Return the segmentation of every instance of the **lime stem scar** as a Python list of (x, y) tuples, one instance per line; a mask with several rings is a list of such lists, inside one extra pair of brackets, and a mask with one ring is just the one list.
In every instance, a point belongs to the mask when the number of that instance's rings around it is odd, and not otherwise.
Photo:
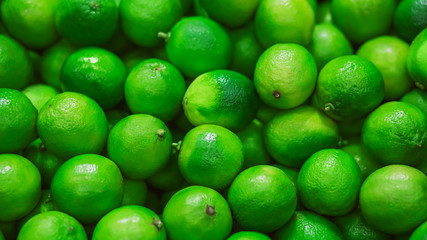
[(216, 214), (215, 207), (210, 205), (206, 205), (206, 209), (205, 212), (210, 216), (212, 216)]

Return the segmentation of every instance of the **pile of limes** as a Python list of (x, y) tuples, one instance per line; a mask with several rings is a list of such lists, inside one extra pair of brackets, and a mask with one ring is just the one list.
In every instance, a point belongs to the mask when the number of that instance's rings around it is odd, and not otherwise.
[(392, 239), (427, 240), (427, 0), (1, 0), (0, 9), (0, 240), (272, 240), (379, 240)]

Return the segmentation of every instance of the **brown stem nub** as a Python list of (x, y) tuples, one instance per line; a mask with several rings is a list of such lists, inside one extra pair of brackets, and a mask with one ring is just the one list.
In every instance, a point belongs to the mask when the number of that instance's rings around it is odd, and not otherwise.
[(162, 228), (163, 226), (163, 224), (160, 219), (153, 218), (153, 223), (152, 223), (156, 228), (159, 232)]
[(277, 90), (276, 89), (273, 93), (273, 97), (277, 99), (279, 99), (281, 97), (281, 93)]
[(205, 209), (206, 214), (209, 214), (207, 215), (212, 216), (216, 214), (215, 207), (210, 205), (206, 205), (206, 211)]

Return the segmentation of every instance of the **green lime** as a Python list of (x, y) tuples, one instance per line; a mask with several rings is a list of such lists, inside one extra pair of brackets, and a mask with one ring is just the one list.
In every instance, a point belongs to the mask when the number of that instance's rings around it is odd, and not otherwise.
[(181, 109), (181, 103), (186, 90), (186, 85), (183, 77), (179, 70), (173, 65), (165, 61), (157, 59), (149, 59), (140, 63), (133, 68), (126, 80), (124, 91), (127, 104), (132, 112), (136, 114), (139, 113), (150, 114), (166, 122), (174, 119)]
[(227, 68), (231, 61), (232, 53), (232, 44), (230, 38), (225, 30), (217, 23), (209, 19), (201, 17), (187, 17), (182, 19), (177, 23), (173, 27), (168, 35), (166, 49), (167, 55), (171, 63), (175, 65), (187, 76), (191, 78), (194, 78), (206, 72), (214, 70)]
[(74, 217), (80, 221), (86, 223), (94, 223), (107, 213), (113, 209), (119, 207), (123, 197), (123, 178), (119, 169), (111, 160), (96, 154), (84, 154), (72, 158), (67, 161), (59, 168), (52, 181), (51, 188), (53, 198), (58, 207), (58, 209)]
[(38, 203), (35, 208), (33, 208), (31, 212), (27, 214), (24, 218), (20, 219), (17, 223), (19, 229), (21, 229), (24, 224), (30, 219), (34, 216), (44, 212), (52, 211), (56, 211), (58, 209), (57, 208), (52, 198), (51, 191), (48, 189), (44, 189), (46, 190), (42, 190), (41, 195), (40, 201)]
[(409, 103), (418, 107), (419, 108), (427, 115), (427, 92), (419, 89), (413, 89), (413, 90), (405, 94), (400, 100), (402, 102)]
[(147, 183), (152, 187), (161, 190), (169, 190), (178, 189), (183, 184), (184, 180), (179, 169), (178, 160), (178, 152), (176, 149), (172, 149), (171, 155), (167, 164), (150, 177), (147, 179)]
[(317, 8), (316, 13), (316, 23), (320, 24), (321, 23), (326, 23), (333, 24), (333, 22), (331, 10), (331, 1), (327, 0), (329, 1), (324, 1), (320, 2)]
[(70, 91), (82, 93), (96, 101), (102, 108), (111, 108), (118, 104), (123, 98), (124, 85), (127, 75), (127, 71), (126, 67), (118, 56), (106, 50), (99, 48), (91, 47), (81, 49), (71, 54), (65, 61), (61, 70), (60, 77), (64, 87), (65, 91)]
[(260, 57), (255, 67), (254, 80), (255, 87), (260, 97), (266, 104), (279, 109), (287, 109), (295, 107), (303, 103), (310, 97), (314, 90), (316, 84), (317, 70), (315, 61), (311, 54), (301, 45), (289, 44), (277, 44), (267, 49)]
[(129, 113), (127, 111), (119, 109), (113, 109), (106, 112), (105, 112), (107, 120), (108, 120), (109, 128), (110, 131), (119, 121), (128, 116), (129, 116)]
[(369, 115), (364, 124), (362, 134), (362, 140), (368, 151), (380, 161), (383, 165), (394, 164), (406, 164), (410, 165), (419, 163), (423, 159), (427, 152), (427, 115), (417, 107), (411, 104), (400, 102), (387, 102), (379, 107)]
[(382, 74), (385, 86), (385, 95), (384, 99), (387, 101), (392, 100), (396, 100), (403, 96), (404, 94), (412, 89), (414, 84), (409, 75), (406, 66), (406, 60), (409, 49), (409, 45), (399, 38), (390, 36), (382, 36), (368, 41), (361, 46), (357, 51), (357, 55), (371, 61)]
[(349, 55), (353, 54), (353, 48), (351, 44), (344, 34), (336, 27), (333, 25), (328, 23), (324, 23), (315, 25), (313, 33), (312, 40), (307, 48), (313, 56), (316, 62), (318, 71), (319, 71), (330, 61), (340, 56)]
[(390, 29), (396, 5), (396, 0), (380, 0), (376, 1), (366, 0), (332, 0), (331, 9), (334, 24), (343, 31), (344, 34), (354, 43), (359, 45), (368, 40), (375, 37), (386, 34)]
[(41, 110), (38, 117), (37, 126), (38, 133), (46, 148), (61, 159), (67, 159), (77, 155), (88, 153), (100, 153), (104, 146), (108, 133), (108, 123), (105, 114), (99, 105), (92, 99), (80, 93), (66, 92), (57, 95), (47, 102)]
[(252, 22), (248, 23), (248, 24), (241, 28), (230, 31), (230, 36), (233, 46), (232, 58), (231, 63), (229, 69), (236, 71), (246, 76), (251, 79), (253, 78), (254, 70), (259, 57), (262, 53), (264, 49), (257, 40), (255, 34), (254, 30), (254, 26)]
[(136, 48), (122, 55), (122, 57), (121, 57), (129, 73), (130, 72), (131, 72), (133, 68), (143, 61), (150, 58), (151, 55), (150, 54), (147, 49), (141, 48)]
[(55, 14), (58, 8), (57, 9), (58, 0), (4, 0), (1, 4), (1, 13), (2, 21), (11, 35), (17, 40), (31, 48), (40, 49), (48, 47), (56, 41), (59, 36), (55, 26)]
[(427, 20), (426, 16), (427, 6), (425, 0), (402, 0), (397, 7), (394, 16), (394, 28), (397, 35), (406, 41), (410, 42), (422, 31), (427, 27)]
[(119, 20), (119, 9), (114, 0), (68, 0), (66, 1), (59, 1), (55, 14), (55, 22), (57, 29), (62, 37), (74, 44), (81, 46), (96, 45), (101, 45), (110, 40), (117, 28)]
[(368, 151), (362, 142), (360, 138), (355, 138), (353, 139), (348, 140), (349, 143), (340, 149), (344, 151), (351, 155), (359, 166), (359, 167), (361, 171), (362, 180), (364, 181), (368, 176), (376, 170), (382, 167), (379, 163), (377, 159), (371, 154)]
[(28, 98), (22, 93), (14, 89), (0, 88), (0, 123), (1, 121), (0, 130), (0, 153), (13, 153), (23, 149), (36, 137), (36, 127), (37, 111)]
[(231, 235), (227, 240), (270, 240), (272, 239), (263, 234), (258, 232), (246, 231), (241, 231)]
[(327, 219), (321, 216), (311, 212), (307, 211), (296, 211), (291, 220), (278, 231), (275, 236), (275, 240), (290, 240), (288, 239), (297, 240), (343, 240), (342, 236), (338, 228), (331, 222)]
[(297, 186), (297, 182), (299, 171), (299, 169), (292, 168), (279, 164), (275, 163), (277, 164), (273, 164), (272, 166), (276, 167), (283, 171), (289, 178), (292, 182), (294, 186), (297, 191), (297, 203), (296, 210), (304, 209), (304, 207), (301, 202), (301, 200), (298, 193)]
[(4, 236), (6, 240), (15, 240), (17, 236), (17, 231), (15, 222), (0, 222), (0, 230)]
[(241, 129), (249, 125), (256, 113), (258, 105), (258, 100), (253, 83), (248, 78), (241, 74), (230, 70), (216, 70), (201, 75), (194, 80), (188, 88), (184, 96), (183, 103), (184, 112), (188, 119), (192, 124), (197, 126), (203, 124), (216, 124), (234, 130)]
[(105, 215), (97, 224), (94, 230), (92, 240), (110, 240), (123, 239), (146, 240), (166, 240), (166, 232), (162, 222), (158, 215), (149, 209), (141, 206), (123, 206), (112, 211)]
[(415, 230), (411, 235), (409, 239), (410, 240), (425, 240), (427, 235), (427, 221), (425, 221), (425, 222), (415, 229)]
[(377, 170), (368, 177), (363, 184), (360, 191), (360, 204), (363, 217), (372, 228), (391, 234), (398, 234), (405, 233), (413, 229), (427, 219), (427, 176), (417, 169), (403, 165), (390, 165)]
[(0, 56), (0, 88), (6, 88), (21, 89), (30, 83), (33, 73), (32, 67), (29, 56), (26, 50), (17, 42), (13, 39), (5, 35), (0, 34), (0, 52), (2, 53)]
[(142, 114), (131, 115), (123, 119), (114, 126), (109, 135), (107, 146), (109, 156), (119, 167), (125, 177), (134, 180), (141, 180), (151, 176), (160, 169), (167, 164), (171, 151), (172, 137), (170, 132), (166, 125), (161, 120), (150, 115)]
[(300, 171), (298, 177), (297, 186), (298, 192), (305, 207), (320, 214), (328, 216), (338, 216), (343, 215), (351, 211), (356, 205), (359, 189), (362, 182), (361, 171), (358, 165), (351, 155), (342, 150), (334, 149), (325, 149), (315, 153), (305, 162)]
[(260, 165), (267, 165), (272, 161), (267, 151), (264, 141), (263, 137), (264, 129), (264, 124), (255, 118), (248, 127), (241, 131), (237, 132), (238, 136), (242, 142), (244, 150), (244, 157), (243, 168), (245, 169), (253, 166)]
[(255, 32), (258, 39), (264, 47), (269, 47), (277, 43), (296, 43), (305, 46), (310, 42), (315, 22), (315, 14), (308, 0), (262, 0), (256, 12), (255, 20)]
[(411, 44), (410, 47), (407, 59), (407, 67), (409, 74), (415, 82), (418, 87), (423, 90), (426, 90), (427, 82), (427, 28), (420, 33), (416, 37)]
[(337, 146), (339, 139), (338, 128), (335, 122), (330, 119), (320, 111), (311, 106), (302, 106), (295, 109), (278, 113), (265, 127), (264, 134), (264, 138), (267, 149), (271, 156), (278, 162), (286, 166), (293, 167), (301, 167), (306, 160), (314, 153), (325, 148), (332, 148)]
[(340, 136), (344, 138), (345, 139), (352, 137), (360, 137), (361, 135), (362, 130), (365, 118), (362, 118), (358, 120), (340, 121), (337, 123), (338, 125)]
[(24, 151), (23, 156), (29, 160), (37, 167), (39, 171), (41, 176), (42, 186), (45, 189), (49, 189), (52, 179), (58, 168), (62, 165), (63, 161), (47, 150), (42, 141), (38, 138), (31, 143)]
[(343, 234), (344, 239), (353, 240), (387, 240), (391, 237), (386, 234), (379, 231), (375, 230), (366, 222), (361, 213), (359, 209), (351, 212), (346, 215), (334, 218), (334, 223), (336, 224)]
[(0, 221), (14, 221), (27, 215), (37, 204), (41, 195), (41, 179), (40, 174), (36, 167), (27, 159), (18, 155), (12, 154), (0, 154), (0, 180), (1, 184), (0, 193)]
[(328, 115), (334, 119), (339, 120), (356, 120), (362, 118), (377, 107), (382, 101), (384, 97), (384, 82), (380, 71), (376, 68), (374, 64), (367, 60), (358, 56), (352, 55), (335, 58), (327, 63), (324, 68), (320, 71), (315, 92), (319, 104)]
[(87, 240), (87, 236), (82, 225), (74, 218), (64, 213), (56, 211), (49, 211), (36, 215), (26, 222), (20, 231), (17, 240), (27, 240), (42, 239), (49, 240), (53, 239), (80, 240)]
[(139, 181), (133, 180), (124, 179), (123, 184), (123, 199), (121, 205), (121, 206), (132, 205), (139, 205), (141, 206), (145, 204), (148, 189), (146, 183), (142, 180)]
[(57, 89), (61, 89), (60, 75), (61, 69), (67, 57), (73, 53), (75, 49), (74, 47), (70, 45), (66, 40), (62, 40), (46, 50), (43, 53), (41, 61), (41, 75), (44, 82)]
[(30, 100), (34, 106), (39, 111), (45, 104), (47, 102), (53, 97), (58, 94), (58, 91), (53, 87), (48, 85), (42, 84), (36, 84), (29, 86), (22, 90), (22, 94), (23, 92)]
[(261, 0), (218, 0), (214, 1), (208, 0), (199, 0), (200, 5), (206, 12), (209, 17), (221, 24), (223, 24), (229, 27), (237, 27), (241, 26), (249, 21), (253, 16)]
[(227, 187), (233, 180), (242, 168), (244, 157), (244, 151), (242, 143), (238, 136), (229, 130), (220, 126), (214, 125), (201, 125), (188, 132), (182, 142), (179, 152), (179, 156), (178, 160), (179, 168), (183, 176), (190, 184), (206, 186), (217, 190), (221, 190)]
[(147, 47), (153, 47), (161, 44), (162, 39), (158, 37), (158, 32), (167, 32), (182, 16), (183, 10), (179, 0), (158, 0), (154, 1), (150, 0), (121, 0), (120, 7), (121, 26), (125, 34), (135, 43), (140, 46)]
[(174, 194), (165, 207), (163, 213), (163, 219), (169, 240), (178, 240), (182, 239), (191, 240), (218, 240), (225, 239), (230, 233), (232, 226), (232, 215), (228, 203), (219, 193), (212, 189), (200, 186), (192, 186), (183, 189)]
[(295, 210), (297, 201), (296, 196), (296, 191), (289, 177), (281, 170), (275, 167), (264, 165), (260, 165), (246, 169), (238, 175), (231, 185), (228, 192), (228, 201), (233, 212), (235, 218), (245, 230), (257, 231), (267, 233), (275, 231), (285, 224), (292, 216)]

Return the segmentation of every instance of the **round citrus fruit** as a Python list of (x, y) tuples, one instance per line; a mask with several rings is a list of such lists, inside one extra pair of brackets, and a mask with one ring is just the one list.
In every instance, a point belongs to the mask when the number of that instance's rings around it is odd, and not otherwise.
[(397, 35), (406, 41), (411, 42), (416, 36), (420, 32), (427, 27), (427, 20), (426, 16), (427, 6), (425, 0), (402, 0), (397, 7), (394, 14), (394, 28)]
[(427, 28), (420, 33), (416, 37), (411, 44), (410, 47), (407, 59), (407, 66), (409, 74), (415, 82), (418, 87), (423, 90), (426, 90), (427, 82)]
[(22, 90), (22, 94), (23, 92), (30, 100), (35, 108), (39, 111), (45, 104), (47, 102), (53, 97), (58, 94), (58, 91), (53, 87), (48, 85), (42, 84), (36, 84), (29, 86)]
[(427, 115), (427, 91), (425, 91), (418, 89), (413, 89), (413, 90), (404, 95), (400, 100), (402, 102), (409, 103), (418, 107), (419, 108)]
[(415, 229), (415, 230), (411, 235), (409, 239), (410, 240), (425, 240), (425, 239), (427, 235), (427, 221), (425, 221), (425, 222)]

